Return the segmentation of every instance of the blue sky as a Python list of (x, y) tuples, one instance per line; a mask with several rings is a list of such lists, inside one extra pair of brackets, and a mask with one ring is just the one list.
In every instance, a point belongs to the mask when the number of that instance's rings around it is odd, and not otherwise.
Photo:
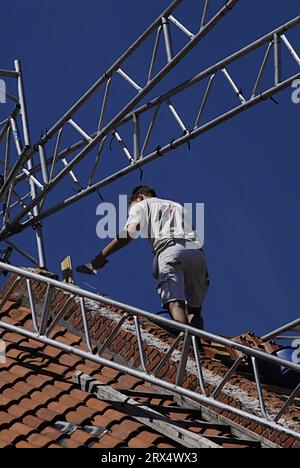
[[(299, 316), (300, 290), (299, 285), (300, 251), (299, 204), (299, 144), (300, 106), (292, 105), (290, 89), (277, 96), (280, 106), (269, 101), (230, 121), (193, 142), (191, 152), (185, 147), (145, 168), (143, 183), (154, 186), (162, 197), (184, 202), (204, 202), (206, 207), (205, 232), (207, 258), (212, 279), (212, 284), (205, 306), (206, 329), (226, 335), (235, 335), (249, 330), (261, 334)], [(43, 128), (51, 126), (68, 108), (120, 55), (167, 6), (170, 1), (160, 0), (143, 1), (134, 0), (107, 2), (96, 0), (16, 0), (2, 5), (1, 46), (1, 68), (11, 68), (14, 58), (21, 58), (23, 65), (33, 140), (37, 141)], [(295, 0), (251, 0), (242, 0), (235, 9), (155, 91), (161, 92), (230, 54), (299, 14), (299, 2)], [(111, 297), (151, 311), (161, 310), (151, 274), (152, 254), (146, 242), (138, 241), (111, 259), (109, 266), (95, 279), (85, 280), (93, 287)], [(96, 208), (100, 199), (94, 195), (44, 222), (49, 268), (58, 273), (61, 259), (70, 254), (75, 265), (86, 261), (106, 244), (96, 238)], [(105, 201), (116, 203), (120, 194), (128, 193), (141, 182), (137, 172), (111, 185), (102, 192)], [(253, 62), (244, 61), (242, 74), (235, 75), (242, 82), (253, 74)], [(33, 252), (32, 232), (14, 239)], [(290, 35), (297, 46), (300, 27)], [(15, 254), (13, 263), (26, 266), (24, 260)], [(192, 17), (199, 1), (190, 0)], [(187, 99), (182, 111), (187, 114), (191, 104)], [(88, 123), (91, 117), (87, 110), (82, 116)], [(78, 283), (83, 288), (85, 279), (77, 277)], [(220, 94), (220, 99), (227, 100), (227, 94)], [(295, 66), (287, 59), (287, 66)]]

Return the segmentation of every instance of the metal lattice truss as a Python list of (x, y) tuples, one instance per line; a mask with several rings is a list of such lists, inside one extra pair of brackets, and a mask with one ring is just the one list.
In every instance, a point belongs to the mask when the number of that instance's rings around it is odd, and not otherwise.
[[(32, 320), (29, 326), (14, 326), (4, 320), (0, 321), (0, 328), (14, 332), (52, 346), (70, 353), (136, 377), (170, 391), (174, 394), (185, 396), (210, 407), (228, 411), (249, 420), (300, 439), (300, 434), (289, 426), (284, 416), (287, 411), (293, 404), (300, 391), (300, 384), (290, 393), (286, 402), (279, 408), (270, 407), (266, 401), (260, 377), (260, 363), (265, 362), (292, 370), (300, 373), (300, 365), (295, 363), (286, 361), (257, 349), (252, 349), (228, 339), (199, 330), (172, 320), (172, 328), (178, 330), (178, 336), (170, 347), (165, 349), (164, 354), (154, 370), (150, 372), (148, 368), (151, 361), (145, 350), (141, 319), (160, 325), (170, 327), (170, 321), (142, 310), (78, 288), (16, 267), (6, 265), (0, 262), (0, 269), (17, 274), (16, 278), (2, 300), (0, 306), (1, 311), (12, 293), (19, 288), (21, 280), (27, 287), (27, 298), (32, 316)], [(228, 372), (212, 390), (208, 387), (198, 347), (199, 338), (223, 345), (230, 349), (238, 351), (239, 357)], [(220, 397), (226, 385), (245, 361), (252, 367), (257, 391), (258, 409), (254, 410), (253, 406), (249, 409), (238, 410), (233, 400), (232, 405), (221, 402)], [(124, 365), (103, 358), (103, 354), (118, 334), (127, 320), (134, 327), (139, 354), (139, 362), (136, 367)], [(75, 301), (80, 305), (87, 351), (61, 343), (53, 335), (56, 326), (69, 312), (69, 304)], [(106, 305), (117, 307), (125, 312), (112, 330), (105, 342), (100, 345), (94, 342), (89, 327), (89, 310), (95, 310)], [(200, 392), (188, 390), (185, 386), (185, 378), (190, 350), (194, 353)], [(175, 385), (158, 376), (161, 368), (173, 357), (175, 352), (177, 357), (177, 377)], [(51, 305), (57, 294), (63, 291), (67, 299), (61, 310), (54, 314)], [(39, 301), (44, 302), (39, 315), (37, 311), (36, 302), (33, 292), (33, 285), (36, 281), (45, 288), (39, 288)]]
[[(24, 92), (24, 88), (21, 64), (19, 60), (15, 60), (15, 70), (0, 70), (1, 84), (1, 109), (5, 109), (7, 116), (0, 124), (0, 144), (1, 158), (0, 162), (1, 166), (0, 184), (1, 188), (9, 176), (11, 168), (12, 161), (19, 158), (25, 149), (30, 149), (31, 143)], [(26, 163), (20, 168), (20, 173), (26, 177), (26, 195), (18, 195), (18, 189), (14, 183), (10, 184), (6, 192), (5, 196), (1, 198), (3, 203), (3, 227), (9, 222), (9, 215), (12, 209), (16, 207), (26, 208), (25, 200), (30, 199), (34, 200), (38, 194), (37, 189), (38, 182), (36, 178), (29, 173), (33, 167), (31, 159), (28, 159)], [(18, 252), (33, 264), (37, 266), (44, 266), (44, 248), (41, 227), (36, 228), (36, 234), (38, 249), (40, 253), (40, 262), (26, 252), (10, 240), (6, 240), (7, 249), (1, 251), (4, 260), (8, 261), (10, 257), (12, 249)], [(31, 218), (40, 214), (36, 205), (29, 214)], [(15, 90), (14, 94), (10, 93), (8, 89), (10, 85), (14, 85)], [(38, 186), (41, 190), (42, 185)]]
[[(286, 341), (298, 343), (298, 347), (300, 344), (300, 318), (299, 318), (294, 321), (283, 326), (269, 333), (263, 337), (261, 338), (265, 341), (274, 340)], [(300, 354), (300, 349), (299, 351), (299, 356)]]
[[(0, 240), (5, 240), (31, 226), (35, 228), (38, 241), (40, 266), (44, 266), (45, 262), (41, 232), (41, 221), (104, 187), (183, 145), (265, 100), (291, 85), (294, 80), (300, 78), (300, 58), (287, 34), (299, 25), (300, 21), (298, 17), (220, 62), (199, 73), (193, 78), (139, 107), (143, 100), (170, 72), (220, 21), (237, 4), (238, 0), (230, 0), (217, 12), (211, 14), (212, 2), (201, 0), (202, 11), (197, 10), (200, 29), (194, 33), (179, 17), (184, 7), (192, 8), (189, 1), (180, 0), (173, 3), (128, 50), (42, 138), (36, 145), (31, 146), (26, 115), (26, 107), (22, 85), (19, 91), (22, 120), (25, 129), (23, 146), (18, 135), (15, 141), (18, 158), (5, 174), (0, 194), (4, 204), (3, 223)], [(98, 106), (95, 115), (96, 129), (90, 132), (81, 120), (81, 111), (86, 118), (89, 104), (96, 98)], [(128, 70), (140, 51), (143, 64), (147, 64), (144, 83)], [(241, 79), (244, 60), (251, 59), (252, 54), (257, 54), (254, 66), (254, 80), (249, 76)], [(232, 100), (226, 112), (222, 107), (224, 88), (220, 87), (221, 79), (231, 94)], [(113, 92), (120, 96), (124, 91), (124, 82), (134, 97), (125, 94), (121, 108), (115, 109), (116, 103)], [(283, 47), (293, 59), (295, 66), (295, 73), (282, 60)], [(77, 194), (67, 194), (68, 185), (64, 183), (66, 177), (70, 177), (75, 185)], [(167, 118), (172, 119), (178, 129), (178, 134), (169, 134), (171, 126)], [(176, 32), (187, 38), (185, 42), (175, 46)], [(187, 95), (190, 116), (186, 116), (185, 93), (195, 93)], [(149, 56), (146, 61), (144, 47), (146, 43)], [(33, 158), (39, 156), (39, 164), (33, 164)], [(112, 137), (114, 141), (113, 159), (111, 153)], [(213, 101), (213, 118), (209, 107)], [(162, 46), (165, 56), (160, 56)], [(271, 65), (271, 79), (268, 73)], [(115, 79), (118, 86), (114, 89)]]
[[(17, 149), (17, 158), (15, 162), (11, 161), (10, 170), (5, 175), (0, 193), (0, 197), (4, 204), (1, 241), (22, 230), (20, 222), (25, 217), (37, 231), (40, 266), (45, 266), (44, 248), (41, 234), (40, 216), (44, 217), (40, 212), (47, 195), (69, 175), (79, 191), (83, 191), (95, 177), (101, 151), (108, 136), (129, 112), (133, 110), (180, 61), (229, 13), (239, 0), (218, 1), (201, 0), (192, 6), (190, 0), (175, 0), (129, 49), (102, 76), (42, 138), (35, 146), (31, 145), (24, 92), (21, 74), (17, 73), (21, 84), (19, 91), (19, 101), (25, 133), (23, 143), (16, 127), (14, 132), (15, 138), (14, 142)], [(90, 134), (77, 119), (77, 112), (85, 109), (95, 95), (98, 100), (98, 111), (95, 133)], [(72, 170), (95, 148), (96, 152), (92, 173), (87, 184), (81, 183)], [(110, 102), (116, 102), (124, 92), (119, 85), (114, 90), (114, 82), (121, 79), (133, 91), (117, 110), (110, 111)], [(177, 11), (190, 18), (193, 10), (199, 19), (197, 30), (193, 33), (179, 19)], [(131, 60), (133, 63), (133, 71), (137, 69), (138, 63), (145, 68), (147, 76), (143, 83), (139, 83), (135, 76), (126, 69)], [(73, 147), (71, 152), (61, 149), (68, 127), (73, 128), (76, 138), (68, 142), (68, 147)], [(32, 167), (32, 159), (38, 153), (40, 165)], [(78, 149), (80, 153), (67, 162), (66, 157)], [(15, 195), (17, 185), (21, 184), (24, 193)], [(177, 40), (176, 32), (185, 38), (184, 42)], [(159, 55), (161, 44), (164, 50), (164, 58)], [(79, 134), (84, 140), (76, 143)], [(147, 61), (145, 55), (145, 46), (149, 56)], [(29, 181), (30, 191), (25, 193)], [(25, 211), (17, 214), (19, 207)], [(53, 154), (48, 160), (47, 154)], [(219, 10), (213, 11), (219, 5)]]

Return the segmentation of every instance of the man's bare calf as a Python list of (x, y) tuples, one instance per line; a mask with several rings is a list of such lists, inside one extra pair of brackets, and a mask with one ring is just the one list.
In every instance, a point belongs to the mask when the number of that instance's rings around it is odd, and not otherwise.
[(186, 305), (184, 301), (173, 301), (168, 304), (168, 308), (171, 315), (174, 320), (184, 324), (188, 324), (195, 328), (203, 330), (203, 319), (201, 315), (201, 308), (193, 308)]

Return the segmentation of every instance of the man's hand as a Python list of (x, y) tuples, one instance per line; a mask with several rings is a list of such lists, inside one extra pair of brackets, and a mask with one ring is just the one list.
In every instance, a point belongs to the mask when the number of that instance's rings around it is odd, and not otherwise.
[(98, 269), (102, 269), (108, 262), (108, 261), (101, 252), (100, 254), (93, 259), (91, 263), (93, 268), (97, 270)]

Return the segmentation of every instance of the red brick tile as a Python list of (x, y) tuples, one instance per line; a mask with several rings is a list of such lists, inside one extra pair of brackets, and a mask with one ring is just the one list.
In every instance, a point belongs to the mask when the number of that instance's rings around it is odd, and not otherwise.
[(16, 418), (9, 414), (3, 411), (1, 411), (0, 414), (0, 427), (9, 427), (16, 419)]
[(74, 384), (71, 382), (59, 380), (54, 380), (53, 385), (57, 388), (65, 392), (69, 392), (73, 387), (74, 389)]
[(11, 373), (6, 371), (2, 371), (1, 373), (0, 371), (0, 386), (2, 389), (4, 385), (5, 387), (5, 384), (12, 384), (12, 385), (18, 381), (18, 380), (22, 380), (17, 376)]
[[(24, 397), (24, 394), (20, 392), (15, 388), (17, 387), (5, 387), (3, 391), (2, 396), (7, 399), (8, 398), (10, 399), (11, 403), (13, 403), (20, 400)], [(22, 383), (24, 382), (20, 382), (18, 383)], [(17, 383), (16, 385), (18, 385)]]
[(47, 421), (50, 424), (52, 424), (58, 420), (62, 420), (63, 419), (63, 415), (61, 413), (49, 410), (50, 409), (40, 408), (36, 413), (36, 415), (39, 419)]
[(58, 430), (52, 427), (50, 427), (48, 426), (41, 431), (41, 435), (45, 436), (46, 437), (56, 443), (60, 441), (63, 437), (63, 434)]
[(58, 402), (54, 401), (53, 401), (47, 405), (47, 409), (55, 413), (62, 414), (60, 415), (65, 415), (70, 409), (70, 408), (60, 404)]
[(26, 353), (23, 353), (25, 352), (21, 350), (16, 348), (12, 348), (6, 351), (6, 356), (12, 359), (20, 361), (24, 355), (26, 355)]
[(17, 449), (35, 449), (36, 447), (30, 444), (26, 441), (21, 441), (17, 443), (16, 446)]
[(72, 440), (68, 437), (64, 438), (65, 439), (60, 440), (60, 444), (63, 448), (70, 449), (75, 449), (80, 447), (80, 445), (76, 440)]
[(10, 398), (8, 398), (2, 394), (1, 396), (0, 394), (0, 411), (4, 410), (5, 408), (6, 407), (11, 404), (13, 400)]
[(42, 419), (32, 415), (28, 415), (24, 417), (22, 421), (23, 424), (32, 428), (38, 431), (40, 431), (49, 424), (48, 421), (46, 421)]
[(44, 387), (46, 385), (51, 382), (53, 382), (53, 377), (43, 375), (39, 374), (40, 375), (30, 375), (26, 380), (27, 383), (33, 387), (39, 388), (40, 389)]
[(63, 376), (69, 371), (68, 367), (55, 364), (51, 362), (45, 369), (52, 374), (59, 376)]
[(91, 409), (86, 407), (87, 406), (81, 405), (83, 406), (79, 406), (76, 408), (76, 412), (86, 417), (86, 418), (90, 418), (94, 417), (95, 413), (96, 413), (95, 411)]
[(30, 396), (31, 399), (35, 402), (41, 405), (47, 405), (53, 398), (46, 393), (45, 391), (41, 391), (35, 390)]
[(157, 446), (158, 449), (171, 449), (176, 448), (176, 445), (172, 445), (167, 443), (159, 443)]
[(18, 322), (22, 324), (22, 323), (26, 322), (27, 319), (28, 321), (29, 315), (28, 311), (21, 310), (16, 308), (17, 309), (14, 309), (9, 312), (9, 316), (15, 323)]
[(89, 423), (89, 418), (86, 417), (86, 416), (75, 411), (70, 411), (65, 415), (65, 419), (69, 422), (73, 424), (75, 424), (79, 426), (83, 425), (85, 423)]
[(41, 390), (42, 394), (47, 395), (48, 399), (58, 399), (64, 392), (63, 390), (58, 388), (53, 385), (49, 384), (48, 384)]
[(10, 427), (10, 430), (16, 433), (16, 434), (23, 435), (27, 437), (31, 435), (31, 434), (35, 432), (35, 430), (31, 427), (19, 422), (17, 422)]
[(117, 422), (122, 420), (126, 415), (123, 413), (117, 410), (110, 408), (112, 409), (108, 409), (105, 413), (105, 417), (113, 421)]
[(112, 421), (110, 419), (106, 418), (105, 414), (101, 415), (102, 414), (96, 414), (91, 420), (92, 425), (98, 427), (103, 427), (108, 428), (106, 427), (110, 426)]
[(129, 438), (130, 438), (132, 434), (127, 425), (126, 422), (120, 423), (122, 424), (117, 423), (113, 425), (110, 424), (111, 435), (125, 441)]
[(46, 448), (53, 443), (51, 439), (40, 434), (32, 434), (28, 439), (29, 444), (30, 444), (38, 448)]
[(100, 439), (99, 446), (101, 448), (116, 448), (116, 447), (124, 444), (124, 442), (120, 439), (108, 434), (106, 434)]
[(91, 399), (91, 395), (84, 392), (75, 388), (73, 388), (69, 393), (69, 394), (75, 401), (77, 400), (82, 403), (84, 403), (88, 400)]
[(76, 442), (83, 446), (83, 445), (86, 446), (92, 443), (93, 442), (97, 442), (98, 439), (94, 437), (82, 430), (78, 429), (70, 436), (71, 441), (76, 441)]
[(16, 392), (23, 396), (28, 396), (32, 393), (33, 393), (35, 389), (31, 386), (27, 384), (27, 383), (23, 381), (20, 381), (16, 383), (13, 388), (15, 391)]
[(132, 449), (145, 448), (149, 448), (149, 443), (138, 436), (133, 438), (128, 441), (128, 447)]
[(111, 407), (111, 405), (110, 404), (94, 398), (90, 398), (86, 403), (86, 406), (91, 409), (100, 413), (104, 413), (105, 411)]
[(80, 405), (81, 404), (80, 400), (78, 400), (74, 398), (69, 394), (64, 394), (59, 398), (58, 403), (61, 404), (63, 406), (76, 409), (76, 407)]
[(21, 440), (22, 440), (22, 436), (19, 435), (21, 434), (18, 434), (10, 430), (6, 429), (2, 430), (1, 431), (1, 440), (6, 443), (9, 444), (15, 444)]
[(64, 336), (58, 338), (57, 342), (58, 341), (65, 344), (73, 346), (76, 344), (78, 345), (81, 344), (82, 340), (82, 339), (74, 334), (66, 332)]
[(18, 419), (22, 418), (26, 415), (30, 413), (30, 411), (29, 409), (24, 407), (20, 404), (15, 404), (11, 406), (10, 406), (7, 411), (8, 411), (8, 414), (12, 416), (16, 419)]
[(61, 365), (69, 367), (75, 367), (83, 363), (83, 359), (78, 357), (64, 354), (62, 354), (59, 359), (60, 366)]
[(129, 434), (135, 433), (139, 433), (145, 426), (141, 423), (133, 420), (128, 419), (124, 419), (126, 420), (123, 420), (116, 430), (120, 429), (128, 431)]
[(46, 349), (45, 347), (44, 352), (45, 356), (52, 358), (56, 358), (60, 357), (63, 353), (64, 352), (52, 346), (46, 346)]

